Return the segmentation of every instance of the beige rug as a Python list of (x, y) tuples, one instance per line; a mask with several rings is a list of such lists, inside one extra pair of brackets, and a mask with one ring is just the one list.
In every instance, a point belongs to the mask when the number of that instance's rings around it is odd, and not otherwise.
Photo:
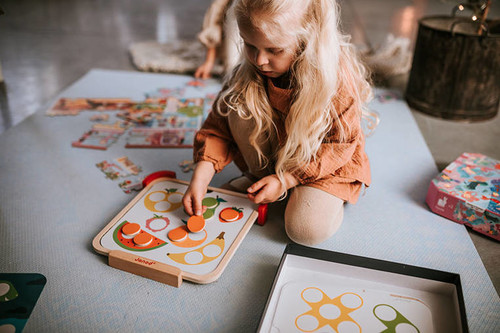
[[(205, 49), (203, 45), (197, 41), (193, 40), (186, 40), (162, 44), (155, 41), (147, 41), (134, 43), (130, 45), (129, 50), (134, 64), (140, 71), (155, 72), (159, 72), (183, 74), (194, 73), (198, 66), (204, 62), (205, 56)], [(215, 75), (221, 75), (223, 71), (222, 64), (216, 64), (212, 72)]]
[[(130, 45), (129, 50), (134, 64), (140, 71), (186, 74), (194, 73), (198, 66), (204, 62), (206, 52), (204, 46), (196, 40), (183, 40), (167, 43), (159, 43), (155, 41), (147, 41), (134, 43)], [(365, 50), (359, 49), (359, 53), (361, 58), (369, 68), (377, 82), (382, 82), (393, 76), (408, 73), (411, 67), (412, 53), (409, 39), (400, 37), (395, 37), (390, 34), (381, 45), (372, 50)], [(216, 76), (223, 74), (223, 67), (220, 63), (216, 64), (212, 72)]]

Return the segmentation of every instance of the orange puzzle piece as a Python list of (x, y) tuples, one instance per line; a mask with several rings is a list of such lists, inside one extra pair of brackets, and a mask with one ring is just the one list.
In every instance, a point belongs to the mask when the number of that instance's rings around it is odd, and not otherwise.
[(195, 233), (200, 232), (203, 230), (204, 230), (206, 223), (205, 224), (205, 219), (201, 216), (194, 215), (190, 217), (187, 222), (187, 227), (189, 230), (190, 231)]
[(168, 237), (171, 241), (175, 242), (179, 242), (184, 240), (187, 238), (188, 232), (187, 228), (185, 226), (181, 226), (172, 230), (168, 233)]

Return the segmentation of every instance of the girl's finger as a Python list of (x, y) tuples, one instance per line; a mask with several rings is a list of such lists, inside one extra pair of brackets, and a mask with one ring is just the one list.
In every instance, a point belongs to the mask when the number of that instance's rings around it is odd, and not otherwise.
[(257, 181), (257, 182), (251, 185), (247, 190), (247, 192), (252, 193), (254, 193), (260, 190), (265, 184), (260, 182), (261, 181)]
[(193, 215), (192, 202), (191, 198), (190, 196), (186, 196), (183, 200), (184, 209), (188, 215)]
[[(195, 199), (193, 203), (194, 213), (194, 215), (198, 215), (198, 216), (203, 214), (203, 212), (202, 201), (200, 200)], [(192, 215), (191, 213), (190, 215)]]
[(260, 204), (263, 203), (266, 198), (266, 191), (264, 190), (260, 190), (255, 196), (254, 201), (256, 204)]

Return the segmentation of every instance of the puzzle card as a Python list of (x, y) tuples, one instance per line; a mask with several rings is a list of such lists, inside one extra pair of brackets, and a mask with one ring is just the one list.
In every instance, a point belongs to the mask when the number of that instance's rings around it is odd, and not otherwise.
[(121, 135), (122, 135), (123, 131), (119, 131), (103, 129), (91, 129), (83, 134), (77, 141), (73, 141), (72, 144), (73, 147), (84, 148), (96, 149), (101, 150), (106, 150), (112, 144), (116, 142)]
[(376, 332), (396, 332), (400, 330), (404, 332), (434, 332), (432, 314), (428, 306), (417, 298), (376, 290), (344, 287), (340, 287), (330, 284), (298, 281), (285, 284), (281, 290), (275, 314), (271, 325), (280, 332), (362, 332), (364, 327)]
[(133, 163), (127, 156), (123, 156), (113, 160), (110, 162), (106, 160), (100, 162), (95, 165), (105, 174), (108, 179), (114, 180), (120, 177), (124, 177), (132, 175), (138, 175), (142, 168)]
[(47, 280), (42, 274), (34, 273), (0, 273), (0, 332), (22, 332), (43, 290)]
[(449, 273), (324, 250), (289, 244), (283, 256), (261, 320), (258, 332), (285, 332), (289, 333), (316, 332), (328, 333), (362, 332), (468, 332), (465, 310), (459, 277), (457, 274)]
[(191, 128), (163, 128), (159, 127), (157, 128), (135, 128), (129, 131), (129, 134), (126, 139), (126, 148), (166, 148), (183, 147), (187, 148), (192, 147), (197, 129)]

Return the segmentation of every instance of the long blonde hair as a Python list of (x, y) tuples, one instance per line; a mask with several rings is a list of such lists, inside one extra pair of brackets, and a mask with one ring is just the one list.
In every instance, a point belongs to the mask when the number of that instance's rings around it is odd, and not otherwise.
[[(235, 0), (232, 9), (237, 20), (256, 24), (260, 22), (266, 25), (266, 33), (272, 38), (282, 38), (284, 34), (296, 40), (297, 54), (291, 66), (291, 77), (294, 94), (285, 125), (287, 137), (283, 146), (279, 147), (273, 158), (275, 162), (275, 172), (283, 183), (285, 172), (295, 172), (315, 159), (323, 141), (335, 123), (340, 132), (336, 135), (341, 143), (348, 138), (349, 125), (341, 120), (332, 102), (340, 87), (359, 105), (359, 110), (371, 95), (371, 88), (366, 78), (368, 73), (359, 62), (348, 37), (342, 34), (339, 28), (337, 5), (334, 0)], [(257, 150), (261, 166), (266, 167), (270, 159), (262, 154), (259, 139), (264, 139), (277, 129), (273, 119), (273, 110), (268, 99), (264, 80), (247, 58), (242, 56), (240, 64), (228, 76), (225, 83), (226, 87), (214, 108), (222, 114), (237, 112), (239, 116), (245, 119), (254, 119), (255, 127), (249, 139), (250, 144)], [(296, 27), (283, 27), (293, 15), (299, 15), (301, 24)], [(258, 19), (250, 15), (261, 15)], [(222, 112), (226, 107), (227, 113)]]

